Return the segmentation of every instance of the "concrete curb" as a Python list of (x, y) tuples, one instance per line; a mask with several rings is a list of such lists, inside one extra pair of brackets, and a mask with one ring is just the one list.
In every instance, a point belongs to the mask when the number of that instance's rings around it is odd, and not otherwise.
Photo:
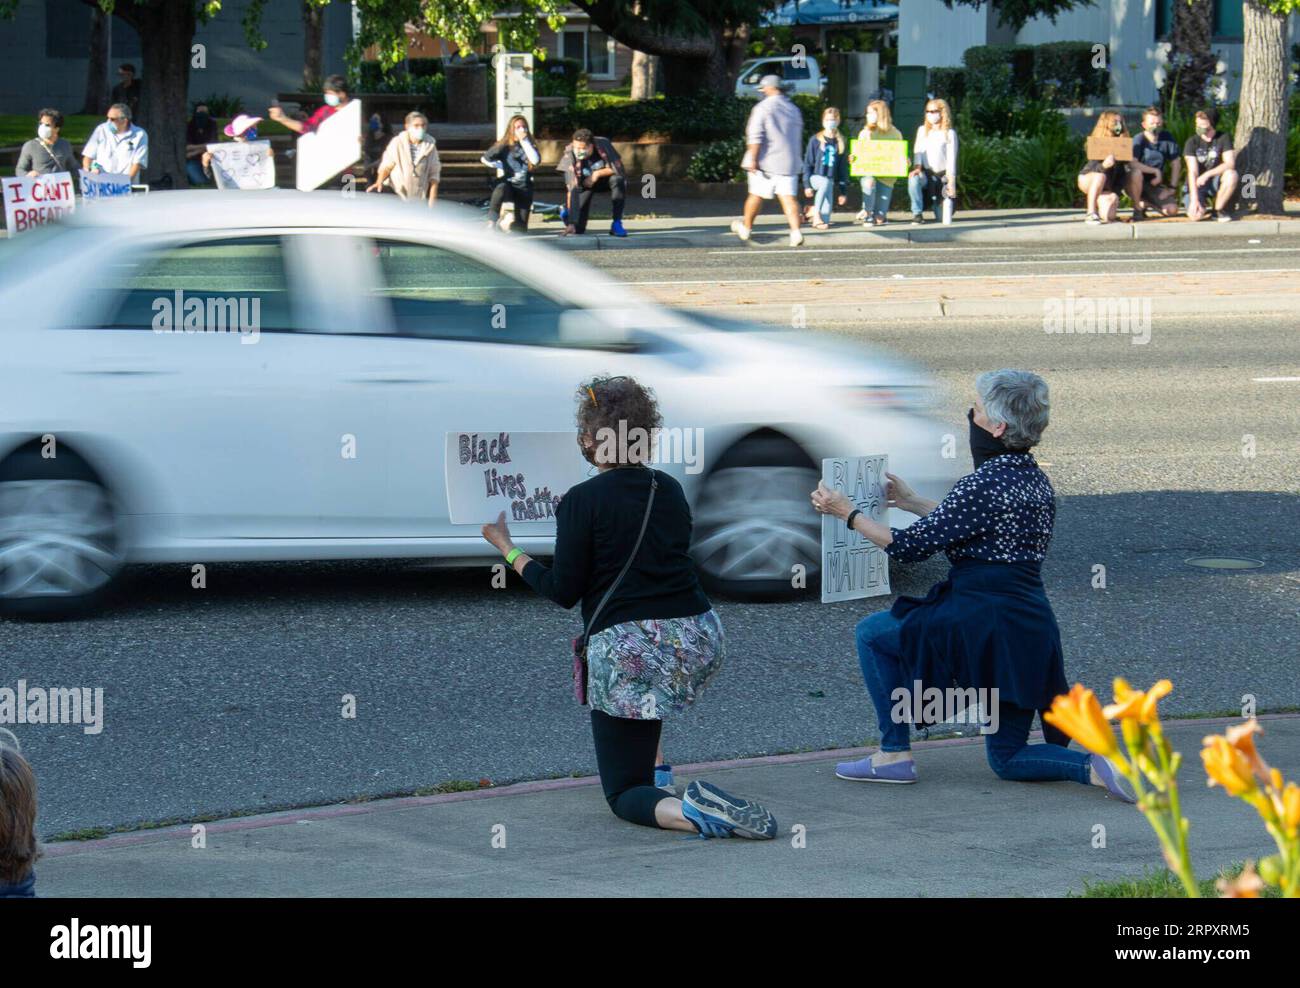
[[(314, 807), (207, 822), (203, 824), (208, 834), (228, 833), (291, 825), (309, 824), (315, 821), (388, 812), (461, 801), (527, 795), (589, 787), (600, 784), (596, 776), (566, 779), (527, 781), (505, 786), (436, 795), (405, 797)], [(790, 765), (860, 758), (877, 750), (875, 746), (858, 747), (675, 765), (675, 772), (684, 775), (748, 767)], [(117, 848), (191, 839), (191, 823), (178, 826), (128, 833), (88, 841), (61, 841), (41, 845), (45, 858), (65, 857)], [(913, 749), (926, 750), (982, 744), (980, 736), (914, 741)], [(1241, 723), (1240, 718), (1190, 718), (1164, 721), (1170, 727), (1193, 725), (1215, 728)], [(1260, 722), (1300, 719), (1300, 714), (1260, 714), (1257, 718)], [(1041, 738), (1041, 731), (1033, 731), (1030, 739)]]

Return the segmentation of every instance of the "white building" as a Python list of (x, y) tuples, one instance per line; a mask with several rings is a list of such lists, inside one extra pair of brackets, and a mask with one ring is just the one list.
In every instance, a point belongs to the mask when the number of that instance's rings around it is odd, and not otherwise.
[[(1027, 23), (1019, 32), (998, 24), (997, 13), (986, 4), (979, 10), (957, 4), (951, 11), (939, 0), (904, 0), (900, 5), (899, 36), (899, 65), (962, 66), (965, 49), (977, 45), (1018, 43), (1035, 44), (1056, 41), (1083, 41), (1106, 45), (1110, 59), (1113, 103), (1139, 107), (1153, 102), (1164, 78), (1175, 0), (1095, 0), (1094, 5), (1061, 14), (1054, 24), (1041, 16)], [(1219, 58), (1219, 99), (1236, 100), (1239, 89), (1242, 60), (1242, 0), (1214, 0), (1214, 34), (1212, 46)], [(1292, 17), (1291, 36), (1296, 36), (1296, 18)]]

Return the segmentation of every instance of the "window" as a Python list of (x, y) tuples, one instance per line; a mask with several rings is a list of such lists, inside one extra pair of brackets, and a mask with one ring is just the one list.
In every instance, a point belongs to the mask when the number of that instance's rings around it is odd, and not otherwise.
[(784, 76), (784, 80), (806, 80), (810, 78), (810, 70), (807, 62), (803, 61), (801, 64), (797, 65), (792, 61), (783, 62)]
[[(1212, 39), (1223, 41), (1240, 41), (1243, 37), (1243, 12), (1244, 0), (1212, 0)], [(1157, 0), (1155, 11), (1155, 39), (1166, 41), (1171, 39), (1173, 29), (1174, 3), (1186, 0)]]
[(768, 74), (781, 74), (781, 68), (778, 63), (770, 62), (762, 62), (754, 64), (744, 75), (743, 80), (744, 84), (750, 86), (756, 86), (761, 79)]
[(179, 331), (230, 331), (256, 329), (260, 331), (290, 331), (294, 328), (280, 237), (258, 237), (197, 243), (152, 253), (131, 262), (105, 265), (105, 284), (125, 287), (125, 292), (117, 293), (117, 305), (102, 324), (107, 328), (158, 329), (160, 325)]
[(380, 295), (388, 300), (395, 334), (432, 339), (449, 339), (536, 345), (560, 345), (560, 318), (567, 307), (495, 269), (442, 248), (425, 245), (386, 241), (378, 243), (377, 254), (380, 267)]
[(579, 62), (590, 78), (614, 78), (614, 40), (598, 30), (582, 28), (570, 28), (562, 31), (558, 37), (558, 52), (560, 57), (573, 59)]

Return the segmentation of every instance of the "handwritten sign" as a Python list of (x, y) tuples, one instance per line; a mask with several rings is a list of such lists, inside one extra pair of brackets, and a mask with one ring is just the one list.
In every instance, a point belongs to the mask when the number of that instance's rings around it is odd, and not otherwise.
[(1133, 157), (1132, 137), (1126, 136), (1089, 136), (1086, 140), (1086, 152), (1088, 160), (1101, 161), (1112, 154), (1117, 161), (1131, 161)]
[(80, 183), (83, 200), (94, 200), (124, 197), (132, 195), (132, 181), (129, 175), (80, 170)]
[(315, 132), (302, 135), (298, 140), (296, 148), (296, 186), (299, 191), (308, 191), (317, 188), (355, 162), (361, 157), (361, 104), (359, 100), (350, 100), (347, 104), (325, 120)]
[(503, 510), (512, 529), (518, 525), (545, 526), (554, 531), (556, 510), (564, 494), (575, 484), (589, 478), (592, 468), (579, 452), (573, 432), (480, 432), (446, 432), (445, 465), (447, 493), (451, 524), (479, 525), (496, 519)]
[[(822, 518), (822, 564), (821, 603), (834, 602), (889, 594), (888, 556), (884, 551), (855, 531), (848, 530), (843, 519), (824, 514)], [(887, 510), (885, 486), (889, 459), (885, 454), (853, 457), (822, 459), (822, 479), (828, 488), (843, 492), (863, 514), (884, 526)]]
[(3, 178), (3, 193), (5, 221), (9, 238), (33, 227), (53, 222), (75, 211), (75, 197), (71, 175), (66, 171), (31, 177)]
[(871, 140), (855, 139), (850, 142), (850, 175), (856, 177), (905, 177), (909, 171), (909, 163), (906, 140), (882, 139)]
[(212, 154), (211, 167), (217, 188), (221, 190), (260, 190), (273, 188), (275, 184), (275, 169), (269, 140), (233, 142), (207, 145), (207, 150)]

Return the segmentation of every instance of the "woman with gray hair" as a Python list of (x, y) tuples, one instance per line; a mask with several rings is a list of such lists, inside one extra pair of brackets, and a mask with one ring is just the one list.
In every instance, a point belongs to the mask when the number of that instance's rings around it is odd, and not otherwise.
[(1034, 714), (1048, 708), (1055, 696), (1067, 692), (1059, 630), (1041, 578), (1041, 567), (1051, 538), (1055, 512), (1055, 491), (1030, 452), (1048, 425), (1049, 395), (1046, 381), (1029, 371), (1005, 369), (982, 374), (976, 381), (977, 398), (968, 415), (974, 471), (958, 481), (941, 503), (918, 496), (902, 479), (888, 473), (888, 504), (921, 516), (904, 530), (879, 525), (857, 510), (843, 494), (820, 485), (811, 498), (817, 511), (846, 519), (847, 525), (900, 561), (921, 561), (942, 550), (952, 563), (948, 577), (922, 598), (900, 597), (889, 611), (876, 612), (858, 623), (856, 636), (862, 674), (876, 709), (882, 739), (880, 749), (869, 758), (837, 764), (837, 777), (852, 781), (902, 783), (918, 781), (909, 743), (910, 712), (922, 706), (920, 696), (932, 687), (972, 690), (989, 700), (986, 752), (991, 769), (1002, 779), (1020, 781), (1070, 780), (1102, 787), (1118, 799), (1133, 801), (1114, 765), (1101, 756), (1070, 750), (1064, 734), (1044, 724), (1045, 744), (1027, 744)]

